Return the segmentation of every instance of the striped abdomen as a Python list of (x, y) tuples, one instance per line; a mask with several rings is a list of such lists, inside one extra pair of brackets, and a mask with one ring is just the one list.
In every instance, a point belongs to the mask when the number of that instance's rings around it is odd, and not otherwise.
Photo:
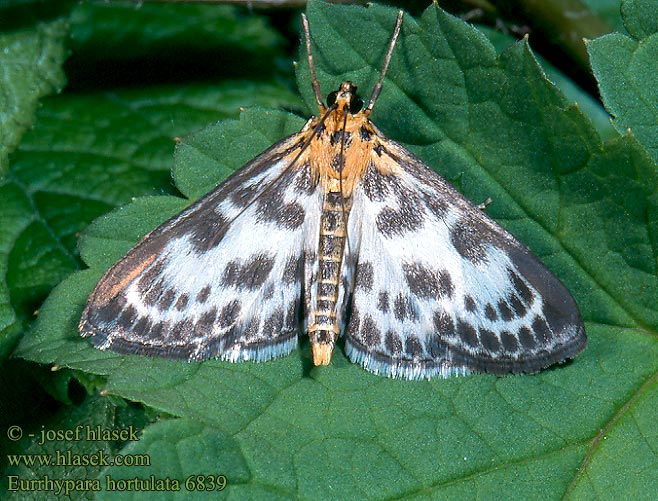
[(308, 330), (313, 353), (314, 365), (328, 365), (333, 348), (340, 331), (337, 316), (337, 304), (341, 274), (342, 262), (346, 239), (347, 220), (351, 206), (351, 198), (344, 199), (341, 193), (330, 191), (326, 197), (321, 217), (318, 259), (319, 265), (316, 301), (310, 314), (311, 320)]

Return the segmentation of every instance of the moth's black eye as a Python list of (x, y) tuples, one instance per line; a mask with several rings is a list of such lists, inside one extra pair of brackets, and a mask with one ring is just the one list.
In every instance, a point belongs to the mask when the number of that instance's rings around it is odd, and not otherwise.
[(357, 114), (363, 108), (364, 102), (362, 98), (357, 95), (354, 95), (351, 100), (349, 110), (351, 114)]
[(336, 96), (337, 98), (338, 92), (336, 91), (334, 91), (330, 93), (327, 98), (327, 105), (330, 107), (334, 105), (336, 101)]

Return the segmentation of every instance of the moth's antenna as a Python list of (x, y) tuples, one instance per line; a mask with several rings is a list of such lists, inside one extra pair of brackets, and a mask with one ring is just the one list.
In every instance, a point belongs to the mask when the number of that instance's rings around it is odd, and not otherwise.
[(310, 35), (309, 25), (305, 14), (301, 14), (302, 21), (306, 44), (308, 62), (312, 79), (312, 86), (319, 109), (323, 113), (326, 109), (322, 101), (322, 95), (319, 82), (317, 78), (315, 68), (312, 51)]
[(400, 9), (398, 13), (396, 24), (389, 46), (384, 62), (379, 79), (373, 90), (369, 103), (363, 113), (369, 114), (380, 94), (383, 86), (383, 81), (387, 71), (397, 39), (400, 33), (402, 23), (403, 13)]

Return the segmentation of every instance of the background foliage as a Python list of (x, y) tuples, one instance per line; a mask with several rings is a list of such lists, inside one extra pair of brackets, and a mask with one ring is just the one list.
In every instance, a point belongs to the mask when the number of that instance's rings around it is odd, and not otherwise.
[[(185, 478), (192, 474), (226, 475), (226, 493), (236, 497), (373, 498), (396, 497), (466, 497), (523, 499), (649, 497), (658, 490), (658, 433), (655, 426), (658, 397), (658, 278), (657, 113), (658, 31), (655, 1), (627, 0), (602, 12), (617, 31), (588, 41), (587, 52), (606, 110), (563, 73), (536, 59), (528, 43), (482, 26), (478, 30), (432, 5), (407, 17), (373, 121), (390, 137), (404, 143), (475, 202), (492, 197), (489, 213), (529, 245), (570, 288), (585, 318), (590, 347), (575, 361), (534, 375), (499, 378), (485, 375), (421, 382), (391, 380), (366, 373), (337, 350), (330, 367), (312, 368), (307, 340), (289, 356), (265, 364), (182, 363), (100, 352), (78, 336), (76, 325), (89, 292), (104, 271), (150, 229), (188, 204), (280, 137), (296, 131), (314, 108), (304, 57), (296, 57), (297, 12), (257, 13), (224, 6), (17, 2), (0, 7), (0, 167), (4, 176), (0, 186), (0, 441), (3, 491), (9, 474), (27, 478)], [(395, 8), (332, 5), (314, 1), (307, 8), (324, 93), (350, 78), (367, 94), (376, 79), (396, 15)], [(11, 466), (9, 454), (52, 454), (65, 449), (77, 454), (149, 453), (151, 467)], [(63, 442), (37, 443), (40, 430), (73, 429), (77, 424), (143, 430), (139, 441)], [(11, 425), (21, 425), (25, 438), (12, 443), (4, 431)], [(290, 62), (299, 58), (296, 87)]]

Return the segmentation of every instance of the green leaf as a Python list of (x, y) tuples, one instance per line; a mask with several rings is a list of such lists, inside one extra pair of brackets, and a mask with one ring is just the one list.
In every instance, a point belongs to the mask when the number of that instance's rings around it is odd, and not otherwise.
[(173, 3), (83, 2), (71, 13), (71, 43), (73, 54), (68, 68), (74, 88), (123, 87), (135, 87), (142, 83), (189, 82), (207, 80), (246, 78), (266, 82), (273, 74), (271, 62), (282, 55), (283, 40), (280, 34), (270, 26), (266, 17), (229, 6), (172, 2)]
[[(103, 271), (149, 230), (190, 202), (173, 196), (139, 199), (92, 224), (81, 241), (81, 254), (91, 269), (73, 274), (58, 286), (42, 307), (33, 332), (22, 340), (18, 354), (23, 357), (108, 377), (105, 391), (182, 419), (180, 423), (160, 423), (179, 432), (173, 439), (153, 440), (159, 444), (151, 468), (140, 469), (140, 475), (187, 475), (187, 466), (174, 468), (178, 438), (191, 437), (199, 455), (226, 467), (229, 496), (363, 499), (373, 497), (483, 498), (548, 499), (573, 496), (593, 498), (631, 486), (624, 494), (639, 497), (657, 490), (658, 438), (651, 424), (658, 399), (657, 273), (658, 205), (656, 167), (636, 139), (626, 136), (603, 144), (587, 118), (546, 79), (525, 42), (512, 47), (499, 56), (483, 34), (431, 5), (418, 21), (407, 16), (373, 120), (389, 137), (401, 141), (477, 203), (492, 197), (488, 212), (533, 249), (572, 291), (581, 308), (590, 342), (587, 350), (573, 361), (532, 376), (497, 377), (481, 375), (426, 382), (393, 380), (372, 375), (348, 361), (339, 345), (329, 367), (313, 367), (307, 339), (291, 355), (263, 364), (222, 362), (186, 363), (98, 351), (77, 333), (77, 324), (88, 295)], [(366, 96), (377, 80), (397, 11), (376, 5), (366, 8), (311, 2), (307, 8), (319, 74), (325, 94), (349, 78), (358, 83)], [(302, 121), (282, 113), (253, 109), (192, 136), (177, 147), (175, 182), (192, 199)], [(313, 113), (314, 101), (302, 56), (298, 79), (303, 97)], [(128, 450), (152, 450), (146, 431), (144, 444), (132, 444)], [(207, 460), (198, 460), (198, 473), (206, 473)]]
[(4, 359), (15, 346), (22, 332), (21, 328), (25, 320), (33, 318), (34, 311), (53, 286), (73, 270), (75, 266), (70, 255), (52, 235), (48, 227), (35, 211), (33, 202), (20, 184), (13, 181), (0, 182), (0, 257), (0, 276), (3, 280), (0, 284), (0, 359)]
[(631, 36), (637, 40), (641, 40), (649, 37), (653, 34), (658, 33), (658, 20), (656, 4), (650, 0), (622, 0), (621, 5), (621, 12), (625, 27)]
[(599, 84), (599, 89), (605, 105), (614, 118), (613, 124), (621, 134), (632, 133), (649, 152), (655, 161), (658, 161), (658, 90), (655, 84), (655, 76), (658, 72), (658, 31), (656, 2), (649, 0), (624, 1), (623, 8), (624, 22), (633, 38), (619, 33), (614, 33), (592, 40), (587, 45), (592, 67)]
[(64, 40), (67, 33), (66, 23), (61, 19), (52, 22), (40, 24), (34, 29), (0, 34), (0, 87), (2, 91), (0, 95), (0, 179), (6, 174), (8, 167), (8, 156), (18, 145), (24, 132), (34, 123), (34, 116), (39, 98), (51, 93), (60, 91), (66, 81), (61, 67), (66, 55)]
[[(188, 4), (176, 5), (158, 5), (143, 3), (138, 5), (130, 1), (106, 3), (92, 2), (83, 3), (73, 10), (70, 21), (72, 26), (71, 37), (76, 57), (109, 60), (124, 59), (151, 58), (160, 53), (167, 55), (171, 62), (186, 53), (185, 48), (207, 52), (218, 47), (232, 47), (225, 56), (237, 59), (243, 53), (256, 54), (260, 52), (264, 57), (273, 56), (283, 41), (279, 33), (268, 26), (265, 17), (252, 15), (230, 6)], [(205, 64), (216, 64), (212, 60)], [(246, 65), (250, 61), (241, 61)]]
[[(136, 461), (149, 462), (153, 467), (149, 469), (154, 478), (152, 490), (158, 490), (158, 485), (170, 487), (159, 489), (164, 491), (175, 499), (188, 499), (191, 494), (221, 492), (227, 484), (227, 479), (231, 478), (234, 485), (249, 481), (249, 472), (243, 456), (239, 452), (235, 439), (218, 430), (190, 420), (180, 419), (164, 421), (151, 425), (144, 430), (138, 442), (133, 442), (121, 452), (132, 456)], [(100, 476), (106, 486), (115, 486), (113, 490), (108, 489), (97, 498), (102, 499), (115, 499), (123, 494), (127, 498), (133, 498), (127, 493), (121, 493), (121, 480), (131, 480), (135, 478), (135, 466), (112, 466), (105, 469)], [(173, 479), (180, 481), (177, 485)]]
[[(569, 102), (573, 102), (575, 107), (577, 106), (589, 117), (601, 138), (604, 140), (619, 136), (610, 121), (610, 116), (603, 107), (599, 100), (587, 93), (572, 80), (559, 70), (541, 57), (537, 57), (539, 63), (549, 79), (554, 82)], [(518, 41), (510, 35), (504, 34), (497, 30), (484, 26), (478, 26), (479, 30), (486, 34), (490, 41), (495, 47), (499, 54)]]

